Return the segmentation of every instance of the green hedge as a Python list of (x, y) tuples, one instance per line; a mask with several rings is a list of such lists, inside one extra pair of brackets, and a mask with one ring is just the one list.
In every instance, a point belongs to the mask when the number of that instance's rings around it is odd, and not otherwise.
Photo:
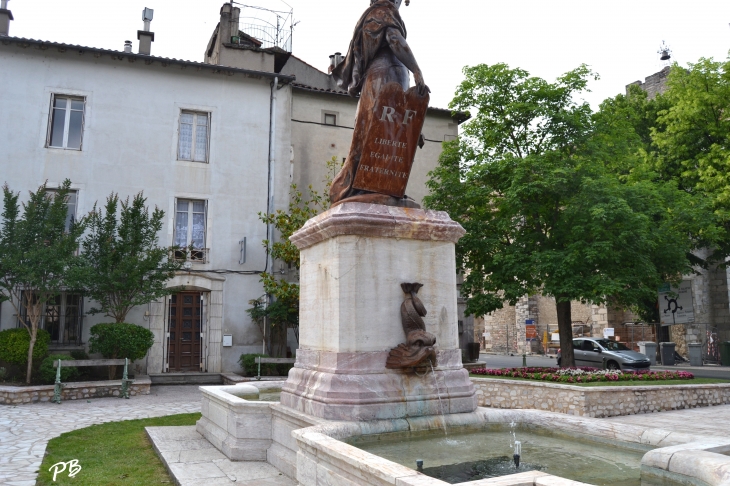
[[(50, 355), (43, 360), (40, 366), (39, 375), (42, 382), (46, 384), (51, 384), (55, 383), (57, 371), (53, 366), (53, 363), (59, 360), (74, 360), (74, 358), (68, 355)], [(61, 367), (61, 382), (67, 382), (72, 381), (78, 377), (79, 373), (77, 367)]]
[[(258, 376), (258, 366), (255, 362), (255, 357), (264, 357), (268, 358), (269, 356), (265, 354), (242, 354), (239, 359), (239, 364), (243, 370), (244, 376)], [(261, 375), (267, 376), (273, 373), (276, 368), (276, 364), (261, 364)]]
[[(22, 327), (20, 328), (10, 329), (0, 332), (0, 361), (17, 365), (26, 365), (30, 343), (30, 335), (26, 328)], [(39, 360), (45, 357), (48, 351), (48, 346), (50, 342), (50, 335), (46, 330), (39, 329), (37, 333), (37, 337), (33, 352), (33, 361)]]
[[(268, 358), (269, 356), (265, 354), (242, 354), (239, 359), (239, 364), (243, 370), (244, 376), (251, 377), (258, 375), (258, 365), (255, 361), (255, 357), (261, 357)], [(289, 371), (294, 366), (291, 364), (285, 364), (265, 363), (261, 365), (261, 376), (287, 376)]]
[(131, 361), (143, 358), (152, 346), (154, 341), (153, 333), (149, 330), (135, 324), (119, 323), (106, 323), (94, 325), (90, 330), (89, 349), (90, 353), (101, 353), (104, 358), (118, 359), (127, 358)]

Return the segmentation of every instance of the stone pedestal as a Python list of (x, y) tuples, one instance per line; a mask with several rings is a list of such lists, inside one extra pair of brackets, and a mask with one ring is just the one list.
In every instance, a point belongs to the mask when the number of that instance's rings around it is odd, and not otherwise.
[[(344, 203), (309, 221), (292, 239), (301, 252), (300, 345), (295, 364), (283, 389), (281, 399), (283, 405), (314, 416), (332, 420), (371, 420), (472, 412), (477, 406), (475, 390), (462, 363), (458, 341), (455, 244), (464, 233), (463, 228), (445, 213), (361, 203)], [(414, 282), (425, 284), (418, 294), (429, 314), (424, 317), (426, 330), (437, 337), (438, 361), (434, 371), (429, 367), (401, 370), (386, 370), (385, 365), (389, 351), (407, 339), (401, 323), (400, 307), (405, 297), (399, 284)]]

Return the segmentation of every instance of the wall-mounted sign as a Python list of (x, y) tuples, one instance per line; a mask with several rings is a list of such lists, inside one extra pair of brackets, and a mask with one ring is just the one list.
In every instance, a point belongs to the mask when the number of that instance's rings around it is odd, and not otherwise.
[(671, 286), (667, 283), (658, 289), (660, 321), (663, 326), (677, 324), (682, 324), (694, 322), (694, 314), (691, 281), (685, 280), (680, 283), (679, 287)]
[(536, 325), (532, 324), (526, 324), (525, 329), (525, 336), (526, 340), (537, 340), (538, 337), (537, 332)]
[(605, 328), (603, 331), (603, 337), (606, 339), (610, 338), (608, 337), (613, 337), (615, 336), (615, 332), (614, 328)]

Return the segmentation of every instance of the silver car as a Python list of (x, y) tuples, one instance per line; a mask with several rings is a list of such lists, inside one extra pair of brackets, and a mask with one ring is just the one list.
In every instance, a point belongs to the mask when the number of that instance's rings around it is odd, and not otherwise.
[[(612, 341), (605, 339), (583, 338), (573, 339), (575, 363), (577, 367), (585, 367), (604, 368), (604, 360), (606, 368), (617, 370), (629, 370), (648, 369), (650, 366), (650, 361), (645, 355), (632, 350), (620, 342)], [(561, 351), (559, 351), (557, 357), (557, 364), (561, 367)]]

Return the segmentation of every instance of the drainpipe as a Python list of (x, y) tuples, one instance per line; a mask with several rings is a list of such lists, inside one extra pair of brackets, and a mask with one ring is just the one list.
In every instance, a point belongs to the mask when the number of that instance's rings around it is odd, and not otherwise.
[[(276, 108), (278, 85), (278, 76), (275, 76), (271, 85), (270, 110), (269, 151), (268, 162), (268, 180), (267, 203), (267, 214), (273, 214), (274, 210), (275, 191), (274, 190), (276, 145), (275, 147), (276, 125)], [(273, 257), (271, 251), (268, 251), (265, 269), (265, 273), (270, 267), (273, 272)], [(267, 223), (267, 239), (272, 242), (274, 235), (274, 227), (273, 223)], [(268, 317), (264, 327), (264, 333), (262, 347), (262, 354), (266, 354), (266, 329), (269, 324)], [(266, 300), (266, 307), (271, 303), (271, 295), (267, 293)]]

